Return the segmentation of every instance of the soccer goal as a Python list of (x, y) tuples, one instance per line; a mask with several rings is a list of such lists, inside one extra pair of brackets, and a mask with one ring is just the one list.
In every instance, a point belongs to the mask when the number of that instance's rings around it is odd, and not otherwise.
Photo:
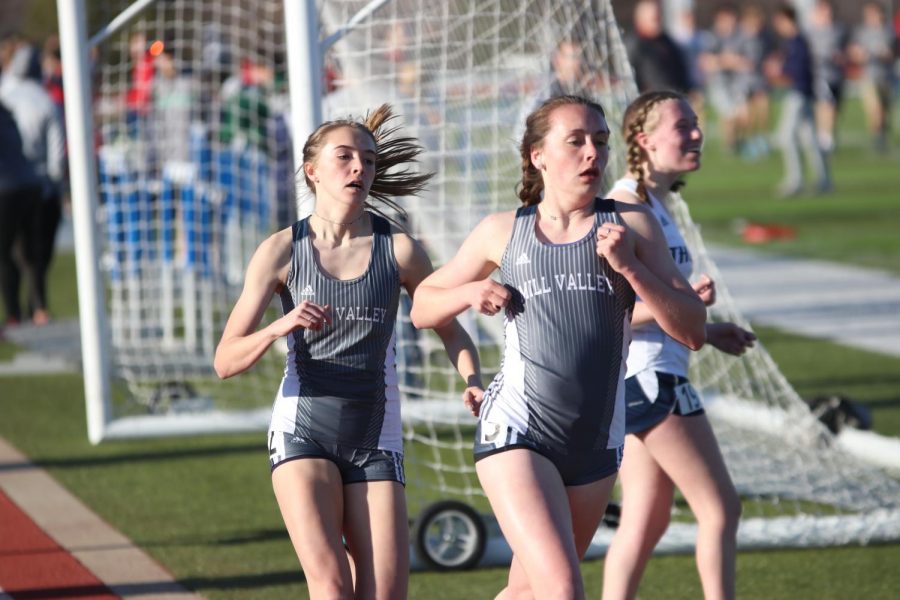
[[(609, 0), (326, 0), (319, 2), (176, 0), (130, 3), (106, 0), (89, 4), (103, 27), (94, 38), (93, 70), (79, 75), (91, 88), (68, 99), (86, 388), (91, 439), (264, 430), (283, 367), (284, 347), (274, 347), (252, 371), (222, 383), (212, 371), (213, 350), (242, 283), (243, 268), (260, 240), (311, 210), (311, 198), (293, 180), (298, 147), (318, 119), (362, 114), (385, 101), (394, 105), (408, 131), (427, 148), (420, 168), (437, 174), (423, 197), (406, 199), (410, 227), (438, 265), (449, 258), (478, 221), (488, 213), (517, 206), (514, 186), (521, 170), (515, 144), (527, 112), (553, 90), (551, 58), (561, 42), (579, 50), (580, 72), (572, 89), (601, 101), (613, 130), (607, 184), (624, 171), (623, 143), (616, 127), (636, 89)], [(739, 359), (704, 350), (694, 355), (693, 380), (702, 394), (745, 506), (739, 542), (745, 547), (836, 544), (900, 538), (900, 487), (896, 479), (850, 455), (810, 412), (762, 347)], [(489, 511), (471, 465), (473, 421), (459, 402), (460, 382), (434, 334), (411, 327), (405, 297), (396, 337), (405, 429), (411, 513), (435, 502), (460, 501), (482, 513)], [(479, 347), (486, 379), (499, 369), (503, 329), (499, 318), (466, 315), (462, 321)], [(77, 2), (60, 2), (60, 22), (75, 20), (63, 37), (67, 71), (87, 66), (88, 45)], [(700, 270), (719, 275), (680, 197), (670, 199)], [(711, 318), (744, 322), (719, 277), (719, 299)], [(470, 542), (463, 531), (447, 549), (446, 565), (462, 565)], [(685, 509), (670, 546), (689, 545), (695, 532)], [(67, 94), (76, 89), (78, 73), (67, 73)], [(470, 516), (455, 503), (449, 507), (466, 521)]]

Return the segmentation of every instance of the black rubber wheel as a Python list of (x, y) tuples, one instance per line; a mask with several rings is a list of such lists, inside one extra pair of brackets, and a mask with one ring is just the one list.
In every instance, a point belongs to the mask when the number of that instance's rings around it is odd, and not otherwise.
[(153, 414), (161, 414), (169, 412), (177, 401), (191, 399), (197, 397), (197, 393), (191, 384), (187, 382), (171, 380), (163, 382), (157, 385), (150, 397), (148, 404), (149, 411)]
[(602, 520), (603, 524), (612, 529), (618, 528), (620, 522), (621, 512), (621, 505), (614, 502), (609, 502)]
[(477, 565), (483, 556), (487, 541), (485, 525), (479, 514), (471, 506), (453, 499), (434, 503), (422, 510), (415, 522), (413, 533), (415, 548), (418, 555), (430, 568), (441, 571), (469, 569)]

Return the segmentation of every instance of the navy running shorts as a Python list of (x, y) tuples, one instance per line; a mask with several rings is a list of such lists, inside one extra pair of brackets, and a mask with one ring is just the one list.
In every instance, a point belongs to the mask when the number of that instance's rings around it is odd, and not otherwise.
[(670, 414), (681, 416), (697, 416), (705, 413), (698, 395), (685, 377), (661, 372), (642, 372), (625, 380), (626, 426), (626, 433), (631, 434), (647, 431), (661, 422)]
[(623, 444), (615, 448), (592, 451), (573, 451), (563, 452), (531, 439), (508, 426), (489, 434), (483, 421), (479, 420), (476, 430), (474, 453), (475, 462), (501, 452), (519, 448), (531, 450), (550, 460), (559, 472), (565, 486), (574, 486), (585, 485), (605, 478), (618, 472), (622, 460)]
[(270, 466), (273, 471), (280, 465), (293, 460), (308, 458), (323, 458), (331, 461), (337, 466), (344, 484), (377, 481), (395, 481), (405, 485), (405, 477), (402, 453), (376, 449), (363, 449), (331, 443), (325, 443), (308, 438), (302, 438), (287, 432), (269, 431), (269, 444)]

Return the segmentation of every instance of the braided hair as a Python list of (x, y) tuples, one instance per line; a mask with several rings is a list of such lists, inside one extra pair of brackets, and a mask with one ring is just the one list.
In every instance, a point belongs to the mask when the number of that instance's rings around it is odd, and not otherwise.
[[(645, 175), (643, 164), (645, 157), (645, 152), (637, 142), (638, 135), (643, 132), (652, 132), (658, 123), (659, 115), (653, 110), (661, 103), (669, 100), (686, 101), (685, 97), (681, 94), (673, 91), (650, 91), (642, 94), (627, 106), (623, 119), (623, 135), (626, 145), (626, 158), (629, 172), (634, 175), (637, 181), (637, 194), (643, 202), (648, 202), (649, 198), (645, 182)], [(672, 186), (672, 191), (676, 191), (684, 185), (683, 181), (679, 180)]]
[(517, 194), (524, 206), (536, 205), (541, 201), (544, 184), (541, 172), (534, 165), (531, 160), (531, 149), (542, 144), (550, 128), (550, 115), (559, 107), (569, 105), (579, 105), (588, 107), (596, 111), (605, 119), (605, 113), (601, 105), (584, 97), (573, 95), (561, 95), (549, 99), (545, 101), (527, 117), (525, 130), (520, 146), (522, 177), (517, 187)]
[[(386, 127), (396, 117), (390, 104), (382, 104), (360, 121), (348, 118), (329, 121), (322, 124), (310, 135), (303, 147), (303, 164), (315, 162), (318, 158), (328, 134), (337, 129), (345, 127), (364, 132), (370, 136), (376, 146), (375, 175), (364, 206), (383, 216), (387, 216), (369, 199), (376, 200), (396, 212), (402, 221), (406, 221), (407, 213), (394, 198), (409, 195), (418, 195), (435, 173), (413, 173), (408, 167), (396, 172), (395, 167), (409, 163), (416, 162), (423, 149), (415, 138), (406, 136), (397, 136), (400, 126)], [(315, 194), (315, 184), (306, 174), (304, 169), (304, 179), (310, 190)]]

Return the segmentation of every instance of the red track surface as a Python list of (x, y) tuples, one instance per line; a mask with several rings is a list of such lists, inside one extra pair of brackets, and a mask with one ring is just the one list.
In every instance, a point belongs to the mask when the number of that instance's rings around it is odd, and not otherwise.
[(0, 589), (15, 600), (26, 599), (52, 599), (75, 598), (86, 600), (109, 600), (117, 598), (104, 584), (75, 558), (45, 533), (25, 512), (0, 489)]

